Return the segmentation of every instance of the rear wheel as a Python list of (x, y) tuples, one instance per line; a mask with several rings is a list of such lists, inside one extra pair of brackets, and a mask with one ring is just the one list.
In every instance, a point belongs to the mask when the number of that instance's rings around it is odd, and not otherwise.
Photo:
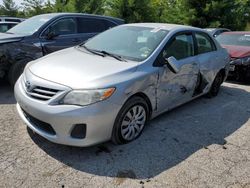
[(140, 136), (143, 130), (148, 119), (149, 109), (147, 104), (143, 98), (139, 97), (134, 97), (127, 101), (118, 114), (115, 123), (113, 130), (112, 137), (112, 141), (116, 144), (124, 144), (130, 142), (134, 140)]
[(223, 75), (220, 71), (215, 78), (213, 82), (209, 92), (208, 91), (207, 97), (211, 98), (217, 96), (219, 92), (221, 84), (223, 83)]

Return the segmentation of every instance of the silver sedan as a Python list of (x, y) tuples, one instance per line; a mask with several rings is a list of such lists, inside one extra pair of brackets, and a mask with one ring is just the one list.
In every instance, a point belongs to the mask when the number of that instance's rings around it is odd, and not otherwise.
[(167, 24), (142, 23), (140, 24), (129, 24), (116, 27), (98, 35), (81, 45), (60, 51), (31, 62), (27, 66), (15, 86), (15, 95), (17, 102), (17, 109), (20, 116), (30, 129), (49, 140), (56, 143), (75, 146), (89, 146), (112, 139), (113, 143), (120, 144), (127, 143), (139, 137), (148, 121), (160, 114), (203, 95), (213, 97), (218, 94), (220, 86), (227, 76), (229, 64), (229, 55), (211, 36), (202, 29), (186, 26)]

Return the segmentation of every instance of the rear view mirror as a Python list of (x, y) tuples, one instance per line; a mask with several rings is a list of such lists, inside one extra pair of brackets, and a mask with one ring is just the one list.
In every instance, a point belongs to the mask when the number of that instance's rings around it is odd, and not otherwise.
[(167, 64), (169, 69), (174, 73), (176, 74), (180, 72), (181, 66), (181, 65), (178, 60), (177, 61), (175, 57), (172, 56), (166, 59), (166, 64)]

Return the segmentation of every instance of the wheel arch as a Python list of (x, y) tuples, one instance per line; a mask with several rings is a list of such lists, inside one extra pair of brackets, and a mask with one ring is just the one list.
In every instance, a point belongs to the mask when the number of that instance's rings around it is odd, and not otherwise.
[(227, 75), (226, 70), (227, 69), (223, 68), (222, 69), (221, 68), (217, 74), (218, 76), (218, 74), (222, 74), (223, 79), (222, 84), (225, 80)]

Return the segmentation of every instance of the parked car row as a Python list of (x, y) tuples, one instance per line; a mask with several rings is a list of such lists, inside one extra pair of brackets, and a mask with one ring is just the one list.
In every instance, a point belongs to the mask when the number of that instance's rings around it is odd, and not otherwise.
[(234, 79), (235, 80), (240, 81), (244, 81), (250, 83), (250, 32), (232, 32), (228, 29), (224, 28), (206, 28), (205, 30), (209, 32), (222, 46), (223, 47), (227, 49), (230, 55), (231, 59), (229, 77)]
[[(226, 38), (230, 33), (224, 32), (215, 37), (203, 29), (181, 25), (152, 23), (124, 24), (123, 20), (115, 18), (95, 15), (64, 13), (38, 15), (21, 23), (0, 36), (0, 74), (3, 78), (6, 74), (10, 83), (15, 86), (15, 95), (17, 102), (17, 109), (20, 116), (30, 129), (47, 139), (56, 143), (75, 146), (88, 146), (109, 140), (117, 144), (123, 144), (134, 140), (140, 136), (147, 122), (161, 114), (189, 101), (201, 96), (215, 97), (218, 93), (221, 85), (231, 71), (237, 70), (233, 63), (226, 49), (228, 40)], [(248, 34), (242, 34), (239, 40), (243, 40), (244, 44), (249, 42)], [(238, 59), (243, 57), (237, 56), (233, 57)], [(224, 44), (223, 49), (219, 43)], [(242, 58), (241, 62), (246, 62)]]
[(8, 31), (10, 29), (18, 24), (19, 23), (13, 22), (0, 22), (0, 33), (4, 33)]
[(216, 37), (225, 32), (228, 32), (232, 30), (225, 28), (205, 28), (206, 31), (210, 33), (213, 37)]
[(14, 22), (19, 23), (23, 21), (25, 21), (25, 19), (23, 18), (12, 17), (4, 16), (0, 16), (0, 22)]
[(13, 17), (10, 17), (0, 16), (0, 33), (4, 33), (7, 32), (7, 31), (21, 22), (25, 20), (25, 19)]
[(216, 38), (221, 45), (228, 50), (229, 53), (231, 58), (229, 76), (237, 80), (238, 81), (243, 81), (250, 82), (250, 32), (227, 32), (220, 35)]

